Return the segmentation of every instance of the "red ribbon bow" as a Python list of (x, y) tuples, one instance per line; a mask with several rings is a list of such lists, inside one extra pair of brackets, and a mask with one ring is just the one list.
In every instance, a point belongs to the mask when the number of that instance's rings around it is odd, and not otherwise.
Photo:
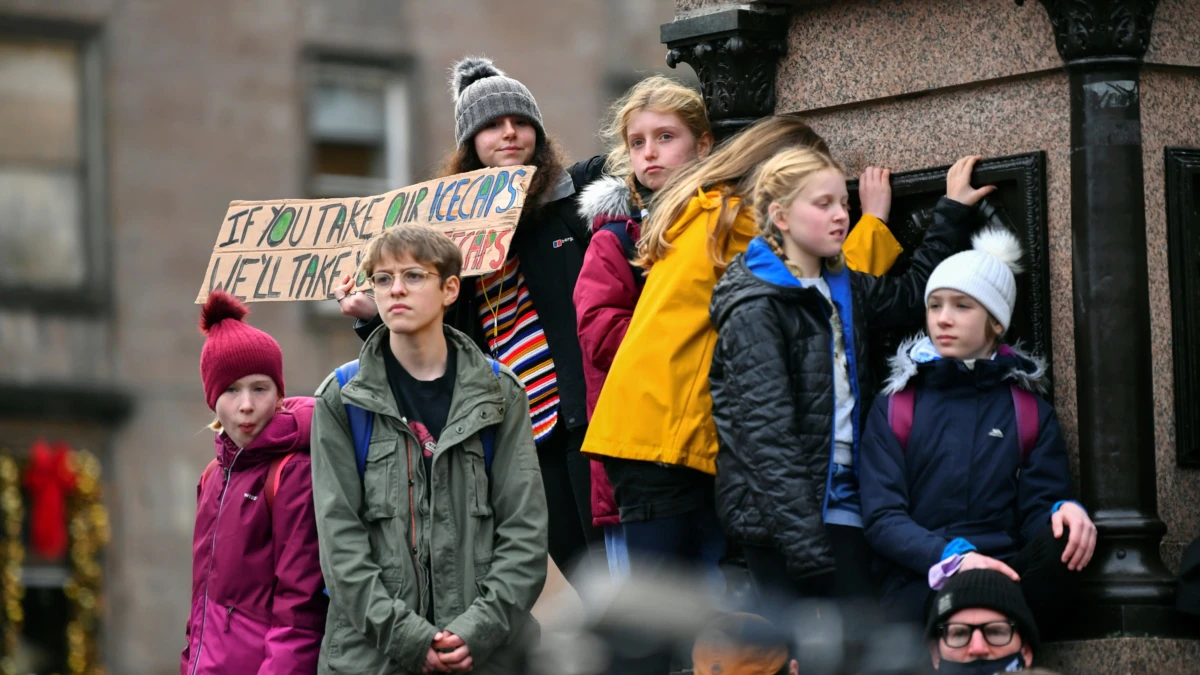
[(66, 502), (68, 495), (76, 488), (76, 479), (69, 462), (70, 447), (60, 441), (52, 447), (45, 440), (39, 439), (32, 446), (30, 458), (23, 475), (23, 483), (31, 501), (30, 520), (30, 546), (37, 555), (49, 561), (56, 561), (66, 553), (68, 545), (67, 506)]

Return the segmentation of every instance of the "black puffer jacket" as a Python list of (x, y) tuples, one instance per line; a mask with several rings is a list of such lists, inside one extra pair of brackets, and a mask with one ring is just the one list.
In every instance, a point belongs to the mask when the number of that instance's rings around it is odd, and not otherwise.
[[(597, 156), (570, 166), (558, 184), (549, 188), (550, 201), (539, 207), (527, 205), (511, 242), (510, 254), (518, 256), (532, 302), (539, 315), (554, 365), (560, 400), (559, 418), (570, 428), (585, 427), (587, 422), (586, 392), (573, 298), (574, 291), (590, 236), (589, 225), (578, 212), (578, 198), (582, 188), (602, 175), (605, 157)], [(470, 336), (485, 353), (490, 353), (483, 331), (474, 280), (468, 279), (455, 303), (446, 310), (445, 323)], [(382, 321), (377, 317), (369, 322), (358, 322), (354, 328), (364, 340)]]
[[(719, 334), (710, 375), (714, 415), (719, 434), (716, 483), (716, 507), (726, 535), (741, 543), (776, 548), (786, 557), (790, 573), (799, 578), (832, 571), (834, 562), (823, 519), (834, 438), (834, 383), (830, 308), (818, 289), (802, 287), (764, 240), (754, 239), (746, 253), (736, 257), (714, 291), (710, 314)], [(923, 313), (925, 284), (930, 273), (943, 259), (968, 245), (970, 208), (943, 197), (935, 211), (934, 222), (902, 277), (878, 277), (846, 270), (823, 273), (845, 330), (846, 348), (856, 406), (853, 418), (855, 466), (857, 461), (861, 411), (871, 403), (872, 392), (862, 391), (858, 384), (871, 382), (865, 355), (867, 329), (909, 323)]]

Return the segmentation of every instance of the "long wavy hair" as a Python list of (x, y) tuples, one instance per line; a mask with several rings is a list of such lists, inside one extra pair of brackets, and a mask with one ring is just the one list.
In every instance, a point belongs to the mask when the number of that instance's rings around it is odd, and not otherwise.
[[(828, 155), (827, 143), (798, 117), (790, 115), (768, 117), (757, 122), (723, 143), (708, 157), (677, 173), (652, 199), (651, 216), (640, 240), (638, 264), (648, 269), (672, 248), (666, 239), (666, 233), (685, 210), (697, 191), (717, 189), (723, 202), (716, 222), (708, 237), (708, 254), (714, 265), (722, 269), (728, 264), (728, 249), (734, 222), (744, 208), (751, 207), (756, 170), (761, 164), (781, 150), (805, 146)], [(732, 198), (740, 198), (739, 202), (731, 204)]]
[(601, 129), (600, 136), (609, 149), (606, 159), (605, 171), (613, 176), (624, 179), (636, 206), (640, 209), (646, 207), (641, 201), (632, 167), (627, 132), (631, 119), (636, 113), (646, 110), (659, 113), (675, 115), (692, 134), (697, 144), (706, 138), (711, 142), (711, 126), (703, 99), (698, 91), (676, 80), (660, 75), (654, 75), (638, 82), (610, 107), (607, 121)]

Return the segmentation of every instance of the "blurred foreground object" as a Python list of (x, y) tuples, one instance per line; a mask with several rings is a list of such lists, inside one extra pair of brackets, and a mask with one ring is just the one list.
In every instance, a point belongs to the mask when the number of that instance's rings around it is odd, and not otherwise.
[(540, 675), (596, 675), (613, 671), (613, 663), (621, 664), (621, 675), (634, 671), (624, 666), (653, 653), (671, 652), (678, 663), (689, 664), (696, 638), (712, 628), (714, 620), (724, 613), (750, 611), (763, 616), (791, 645), (791, 652), (805, 675), (906, 675), (933, 672), (920, 627), (887, 625), (874, 607), (863, 605), (845, 605), (813, 599), (785, 607), (765, 597), (758, 607), (733, 607), (714, 592), (711, 578), (683, 570), (649, 578), (635, 576), (614, 582), (603, 564), (584, 564), (571, 575), (577, 582), (578, 603), (562, 592), (549, 598), (544, 592), (535, 610), (542, 629), (541, 640), (531, 648), (528, 672)]

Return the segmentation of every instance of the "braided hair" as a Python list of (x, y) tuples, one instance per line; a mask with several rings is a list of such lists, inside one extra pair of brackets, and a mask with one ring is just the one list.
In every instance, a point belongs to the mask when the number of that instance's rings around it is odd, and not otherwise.
[[(788, 207), (804, 188), (810, 177), (820, 171), (832, 169), (845, 173), (842, 167), (827, 154), (811, 148), (801, 147), (780, 152), (762, 165), (756, 177), (753, 193), (753, 201), (760, 233), (773, 252), (782, 260), (791, 272), (799, 278), (804, 276), (799, 266), (789, 259), (784, 249), (784, 235), (770, 216), (769, 210), (772, 202)], [(840, 250), (836, 256), (824, 258), (823, 262), (826, 268), (837, 273), (846, 265), (844, 255)]]

